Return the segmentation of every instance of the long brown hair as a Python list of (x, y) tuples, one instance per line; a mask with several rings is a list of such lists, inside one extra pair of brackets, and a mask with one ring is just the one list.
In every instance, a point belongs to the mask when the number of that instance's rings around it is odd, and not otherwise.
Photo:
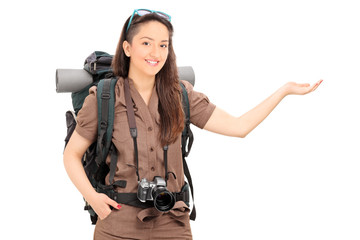
[(115, 75), (124, 78), (128, 77), (130, 62), (130, 57), (127, 57), (123, 49), (123, 43), (126, 39), (131, 45), (134, 36), (139, 32), (139, 27), (144, 23), (151, 21), (158, 21), (167, 27), (169, 34), (168, 54), (166, 62), (160, 71), (156, 74), (155, 78), (156, 90), (159, 98), (158, 111), (160, 115), (160, 128), (159, 139), (162, 146), (164, 146), (175, 142), (184, 128), (184, 114), (182, 106), (181, 94), (181, 90), (176, 62), (176, 56), (174, 51), (172, 42), (173, 30), (172, 24), (167, 20), (154, 13), (142, 16), (134, 15), (128, 31), (126, 31), (130, 18), (128, 18), (123, 27), (117, 49), (112, 62), (112, 68)]

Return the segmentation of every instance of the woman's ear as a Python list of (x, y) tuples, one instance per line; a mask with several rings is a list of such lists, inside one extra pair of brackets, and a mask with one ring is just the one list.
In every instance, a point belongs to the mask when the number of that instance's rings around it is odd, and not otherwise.
[(130, 49), (131, 47), (129, 43), (125, 40), (123, 43), (123, 48), (124, 52), (127, 57), (130, 57)]

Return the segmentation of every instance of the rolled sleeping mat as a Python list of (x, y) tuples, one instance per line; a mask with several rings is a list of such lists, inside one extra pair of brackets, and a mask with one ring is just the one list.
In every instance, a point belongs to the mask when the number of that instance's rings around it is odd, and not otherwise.
[[(92, 75), (85, 70), (81, 69), (56, 69), (56, 93), (71, 92), (77, 92), (81, 90), (92, 83), (93, 81)], [(189, 82), (193, 85), (195, 84), (195, 75), (192, 66), (183, 66), (178, 68), (179, 76), (180, 80), (185, 80)]]
[(93, 81), (92, 75), (83, 69), (56, 69), (56, 91), (57, 93), (68, 92), (75, 92), (79, 91), (92, 83)]
[(179, 79), (181, 80), (185, 80), (189, 82), (194, 86), (195, 82), (195, 74), (193, 68), (190, 66), (180, 66), (182, 67), (178, 67)]

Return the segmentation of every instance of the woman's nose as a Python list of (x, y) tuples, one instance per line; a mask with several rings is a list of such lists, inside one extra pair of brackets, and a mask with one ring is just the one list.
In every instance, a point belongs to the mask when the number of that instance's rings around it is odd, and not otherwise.
[(155, 46), (153, 46), (150, 53), (150, 56), (155, 58), (159, 58), (160, 56), (160, 51), (159, 47)]

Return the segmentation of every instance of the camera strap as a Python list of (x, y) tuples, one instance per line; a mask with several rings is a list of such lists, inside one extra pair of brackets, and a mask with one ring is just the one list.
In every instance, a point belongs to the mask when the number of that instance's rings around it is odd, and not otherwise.
[[(134, 111), (134, 107), (131, 96), (129, 83), (129, 79), (127, 77), (124, 82), (124, 86), (125, 100), (126, 104), (128, 121), (129, 123), (130, 133), (133, 139), (134, 145), (134, 154), (136, 165), (136, 172), (138, 180), (139, 181), (140, 181), (139, 168), (138, 149), (137, 144), (137, 130)], [(164, 146), (163, 151), (164, 149), (164, 155), (165, 175), (165, 180), (167, 183), (168, 177), (168, 169), (167, 156), (168, 146)]]
[(138, 181), (140, 181), (139, 172), (138, 156), (137, 141), (137, 130), (134, 111), (130, 90), (129, 83), (129, 81), (127, 77), (124, 82), (124, 89), (125, 97), (127, 112), (128, 121), (130, 129), (130, 133), (133, 139), (134, 145), (136, 166), (136, 172), (138, 179)]

